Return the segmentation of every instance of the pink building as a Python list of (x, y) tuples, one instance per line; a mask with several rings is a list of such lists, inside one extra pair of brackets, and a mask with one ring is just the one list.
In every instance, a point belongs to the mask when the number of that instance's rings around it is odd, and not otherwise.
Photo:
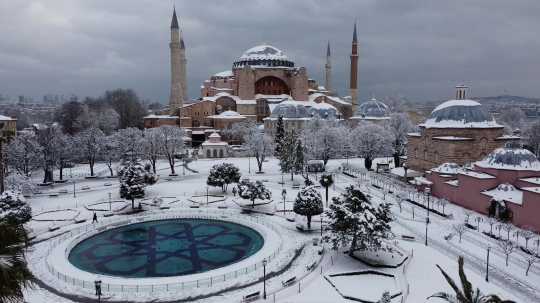
[(451, 202), (486, 215), (496, 216), (503, 219), (507, 219), (519, 226), (531, 226), (540, 232), (540, 161), (530, 152), (524, 149), (516, 142), (508, 142), (505, 146), (494, 150), (482, 160), (461, 168), (456, 163), (445, 163), (436, 168), (426, 172), (426, 178), (423, 184), (430, 186), (432, 195), (439, 197), (447, 197)]

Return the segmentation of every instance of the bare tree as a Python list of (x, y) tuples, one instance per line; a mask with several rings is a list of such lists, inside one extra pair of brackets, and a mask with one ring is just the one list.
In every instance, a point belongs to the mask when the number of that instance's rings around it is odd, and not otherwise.
[(533, 153), (538, 157), (540, 156), (540, 121), (536, 121), (529, 125), (528, 132), (527, 144), (529, 148), (531, 148)]
[(526, 116), (525, 115), (521, 109), (517, 107), (513, 107), (511, 108), (502, 110), (500, 113), (499, 117), (499, 121), (509, 126), (510, 127), (512, 131), (516, 129), (523, 129), (525, 124), (525, 120)]
[(161, 129), (157, 128), (148, 128), (143, 131), (142, 150), (143, 155), (149, 160), (154, 174), (156, 173), (156, 165), (157, 159), (160, 153), (160, 143), (163, 139), (163, 135)]
[(388, 106), (388, 107), (392, 113), (406, 113), (408, 109), (413, 108), (414, 104), (408, 98), (401, 94), (395, 94), (397, 95), (392, 95), (388, 96), (384, 99), (383, 103)]
[(526, 277), (527, 275), (528, 277), (528, 273), (530, 268), (533, 264), (538, 263), (540, 262), (540, 256), (537, 254), (539, 253), (535, 253), (531, 255), (527, 254), (525, 256), (525, 260), (527, 263)]
[(508, 263), (509, 255), (517, 250), (517, 246), (511, 241), (507, 239), (503, 239), (505, 240), (499, 240), (497, 243), (497, 247), (502, 253), (506, 255), (506, 266), (508, 266)]
[(90, 175), (94, 177), (94, 165), (97, 157), (100, 153), (101, 142), (104, 136), (103, 132), (98, 128), (92, 127), (79, 133), (75, 138), (77, 149), (80, 153), (81, 157), (88, 161), (90, 168)]
[(399, 167), (400, 159), (399, 157), (405, 155), (406, 151), (407, 133), (413, 132), (415, 128), (411, 121), (408, 113), (404, 112), (395, 112), (390, 115), (390, 118), (387, 123), (388, 128), (394, 136), (393, 146), (394, 150), (393, 156), (394, 158), (395, 167)]
[(161, 131), (163, 137), (160, 142), (161, 146), (161, 150), (168, 160), (171, 170), (171, 174), (175, 174), (174, 168), (176, 159), (175, 156), (180, 153), (184, 153), (185, 147), (185, 141), (186, 134), (185, 130), (179, 127), (175, 126), (168, 125), (164, 125), (159, 127)]
[(505, 222), (498, 220), (497, 224), (496, 225), (497, 228), (499, 232), (499, 239), (501, 236), (501, 231), (503, 228), (505, 224)]
[(84, 103), (77, 101), (71, 101), (63, 104), (55, 113), (55, 119), (62, 127), (62, 131), (72, 136), (82, 129), (81, 125), (79, 123), (79, 117), (88, 113), (88, 109)]
[(133, 89), (118, 89), (106, 92), (104, 97), (108, 104), (118, 113), (119, 117), (119, 127), (122, 129), (130, 127), (134, 127), (138, 126), (141, 122), (142, 117), (146, 115), (147, 112), (141, 103), (136, 93)]
[(123, 160), (131, 160), (133, 163), (137, 160), (141, 153), (142, 131), (136, 128), (130, 127), (131, 128), (122, 129), (118, 131), (118, 151)]
[(495, 218), (493, 217), (487, 217), (485, 221), (486, 223), (490, 225), (490, 233), (492, 236), (493, 232), (492, 234), (493, 225), (497, 223), (499, 221)]
[(470, 216), (474, 214), (474, 212), (470, 210), (466, 209), (465, 208), (462, 212), (464, 216), (465, 214), (465, 221), (464, 219), (465, 224), (468, 224), (469, 222)]
[(461, 243), (461, 241), (462, 235), (468, 231), (468, 227), (467, 227), (463, 224), (454, 224), (453, 227), (456, 233), (458, 233), (460, 238), (459, 239), (459, 243)]
[(443, 215), (445, 212), (445, 206), (449, 204), (450, 202), (448, 198), (446, 197), (441, 197), (443, 198), (439, 199), (439, 204), (442, 206), (443, 210)]
[(507, 234), (507, 238), (509, 241), (509, 236), (510, 232), (514, 230), (515, 228), (515, 226), (513, 224), (509, 223), (505, 223), (502, 227), (505, 232), (506, 230)]
[(398, 203), (400, 210), (400, 214), (402, 211), (402, 205), (403, 199), (401, 195), (402, 194), (398, 194), (398, 196), (397, 194), (395, 198), (397, 205)]
[(533, 238), (535, 237), (535, 229), (529, 226), (523, 226), (522, 229), (521, 234), (523, 238), (524, 238), (526, 242), (526, 247), (524, 248), (528, 249), (528, 241)]

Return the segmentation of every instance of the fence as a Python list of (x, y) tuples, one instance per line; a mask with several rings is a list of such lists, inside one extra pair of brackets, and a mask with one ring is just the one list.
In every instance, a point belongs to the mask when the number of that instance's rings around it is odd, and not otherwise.
[[(267, 227), (279, 234), (279, 230), (273, 225), (265, 221), (254, 217), (226, 211), (214, 210), (201, 210), (181, 209), (183, 210), (163, 211), (155, 211), (151, 214), (146, 213), (126, 216), (121, 218), (114, 218), (102, 221), (96, 224), (83, 226), (73, 230), (63, 235), (51, 243), (49, 248), (45, 257), (47, 269), (60, 280), (82, 288), (94, 289), (94, 282), (76, 278), (60, 273), (50, 264), (49, 255), (57, 246), (72, 237), (85, 232), (104, 229), (104, 227), (112, 224), (121, 225), (135, 218), (153, 220), (173, 217), (176, 213), (176, 217), (185, 217), (186, 214), (205, 215), (224, 215), (258, 223)], [(254, 264), (238, 270), (229, 273), (208, 278), (191, 281), (165, 284), (141, 285), (102, 284), (102, 289), (111, 292), (151, 292), (181, 290), (197, 287), (210, 286), (216, 283), (223, 282), (254, 271), (263, 266), (261, 261)], [(283, 242), (281, 240), (280, 244), (274, 252), (266, 257), (267, 262), (276, 258), (282, 248)], [(155, 215), (164, 215), (156, 218)], [(74, 245), (73, 242), (70, 246)]]

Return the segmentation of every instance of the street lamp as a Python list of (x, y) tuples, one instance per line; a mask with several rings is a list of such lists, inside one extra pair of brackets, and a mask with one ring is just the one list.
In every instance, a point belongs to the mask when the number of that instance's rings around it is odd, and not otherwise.
[(98, 296), (98, 302), (101, 302), (101, 298), (100, 300), (102, 294), (101, 291), (101, 286), (102, 282), (100, 276), (98, 276), (95, 280), (95, 286), (96, 294), (94, 295)]
[(206, 194), (207, 198), (207, 208), (209, 204), (209, 200), (208, 202), (209, 198), (208, 200), (209, 192), (208, 194), (209, 186), (206, 186), (207, 192), (207, 196)]
[(110, 212), (112, 210), (111, 203), (111, 193), (108, 193), (109, 197), (109, 198)]
[(285, 203), (286, 193), (287, 195), (286, 189), (283, 189), (282, 192), (283, 199), (284, 211), (284, 216), (286, 212)]
[(264, 258), (262, 262), (263, 266), (263, 298), (265, 301), (266, 297), (266, 286), (265, 269), (267, 262), (266, 258), (265, 260)]
[(250, 154), (248, 151), (248, 172), (250, 175)]
[(428, 246), (428, 225), (430, 222), (429, 217), (426, 217), (426, 230), (425, 245)]
[(73, 181), (74, 193), (73, 191), (74, 197), (75, 199), (76, 197), (75, 183), (75, 179), (72, 179)]
[(486, 272), (486, 276), (485, 278), (486, 282), (489, 282), (488, 278), (489, 268), (489, 255), (491, 248), (491, 246), (489, 245), (487, 245), (487, 259)]
[(479, 216), (477, 217), (476, 218), (477, 224), (477, 228), (478, 232), (480, 232), (479, 225), (479, 224), (482, 219), (483, 218)]
[(321, 242), (322, 244), (323, 229), (323, 218), (321, 213), (320, 217), (321, 221)]
[(183, 174), (185, 177), (185, 154), (183, 157)]
[(427, 216), (429, 219), (429, 201), (430, 189), (431, 188), (427, 187), (426, 186), (425, 191), (427, 198)]

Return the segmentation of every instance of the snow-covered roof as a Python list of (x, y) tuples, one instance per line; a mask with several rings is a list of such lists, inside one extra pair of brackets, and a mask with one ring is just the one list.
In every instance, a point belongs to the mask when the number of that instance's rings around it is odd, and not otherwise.
[(291, 99), (284, 101), (279, 104), (273, 109), (271, 113), (270, 118), (274, 118), (278, 119), (279, 115), (283, 115), (283, 118), (308, 118), (309, 116), (308, 112), (306, 108), (302, 102), (295, 101)]
[(464, 175), (479, 179), (496, 179), (496, 177), (482, 172), (468, 171), (463, 171), (459, 172), (460, 175)]
[(203, 146), (224, 146), (229, 144), (226, 142), (212, 142), (206, 141), (201, 144)]
[[(309, 116), (310, 115), (316, 115), (320, 117), (321, 118), (331, 117), (332, 118), (341, 118), (341, 113), (335, 107), (330, 104), (326, 103), (323, 101), (324, 102), (314, 104), (311, 108), (308, 109)], [(305, 103), (304, 106), (306, 105)]]
[(10, 117), (2, 115), (0, 115), (0, 121), (6, 121), (17, 120)]
[(513, 170), (525, 170), (540, 171), (540, 161), (528, 150), (527, 150), (515, 145), (519, 143), (509, 142), (503, 147), (496, 149), (485, 157), (483, 160), (473, 163), (480, 167)]
[(227, 70), (222, 72), (221, 72), (214, 75), (214, 77), (232, 77), (234, 76), (232, 70)]
[(364, 103), (359, 106), (352, 118), (359, 119), (357, 118), (368, 119), (374, 119), (372, 118), (381, 119), (389, 119), (390, 115), (389, 109), (384, 103), (377, 101), (374, 97), (372, 100)]
[(430, 185), (434, 183), (430, 181), (423, 177), (415, 177), (414, 180), (421, 184)]
[(450, 100), (442, 104), (435, 108), (428, 118), (425, 123), (420, 125), (429, 128), (468, 128), (472, 127), (481, 128), (501, 128), (502, 126), (496, 123), (492, 115), (478, 102), (470, 100)]
[(450, 162), (446, 162), (435, 168), (431, 169), (431, 171), (448, 174), (456, 174), (461, 170), (459, 165), (455, 163)]
[(421, 134), (419, 133), (407, 133), (408, 136), (421, 137)]
[(244, 116), (235, 111), (232, 111), (228, 110), (230, 111), (225, 111), (218, 115), (209, 116), (208, 118), (219, 119), (240, 119), (245, 118)]
[(209, 137), (210, 138), (221, 138), (221, 136), (217, 133), (216, 132), (212, 133)]
[(510, 135), (503, 135), (501, 136), (493, 138), (496, 140), (520, 140), (521, 138), (520, 136)]
[(448, 185), (456, 186), (457, 188), (458, 184), (458, 180), (456, 179), (457, 180), (452, 180), (444, 182), (446, 184), (450, 184)]
[(523, 193), (522, 191), (516, 188), (512, 185), (508, 183), (503, 183), (505, 184), (501, 184), (494, 189), (480, 192), (480, 193), (485, 195), (490, 196), (499, 200), (502, 200), (516, 204), (522, 205)]
[(245, 60), (259, 59), (282, 60), (289, 60), (282, 51), (272, 46), (262, 44), (264, 45), (259, 45), (252, 48), (248, 50), (241, 56), (240, 61)]
[(540, 176), (536, 176), (538, 177), (532, 177), (517, 179), (520, 181), (521, 181), (533, 184), (540, 185)]
[[(402, 167), (398, 167), (390, 169), (390, 173), (397, 176), (404, 177), (404, 168)], [(422, 173), (411, 169), (408, 169), (407, 172), (407, 177), (409, 178), (418, 177), (422, 176)]]
[(540, 187), (523, 187), (525, 188), (520, 188), (524, 191), (526, 191), (531, 192), (536, 194), (540, 194)]
[(455, 141), (473, 141), (476, 139), (474, 138), (466, 137), (448, 136), (435, 136), (431, 138), (434, 139), (438, 140)]

